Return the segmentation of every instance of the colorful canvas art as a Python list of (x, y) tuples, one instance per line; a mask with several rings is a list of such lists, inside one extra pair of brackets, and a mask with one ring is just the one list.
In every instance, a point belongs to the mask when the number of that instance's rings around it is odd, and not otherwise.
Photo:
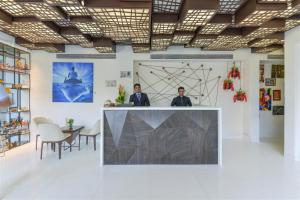
[(93, 102), (93, 63), (83, 63), (61, 62), (54, 62), (53, 65), (53, 93), (52, 91), (53, 102), (84, 102), (86, 103)]
[(262, 111), (268, 111), (272, 110), (272, 101), (271, 90), (270, 88), (266, 89), (262, 88), (261, 90), (260, 88), (260, 98), (259, 109)]

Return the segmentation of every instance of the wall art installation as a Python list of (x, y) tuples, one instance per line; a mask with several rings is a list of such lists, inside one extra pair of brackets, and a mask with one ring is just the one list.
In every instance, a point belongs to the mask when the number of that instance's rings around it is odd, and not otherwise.
[(284, 115), (284, 106), (273, 106), (273, 110), (272, 114), (275, 115)]
[[(233, 100), (235, 103), (238, 102), (247, 102), (247, 94), (246, 92), (242, 90), (241, 69), (242, 69), (241, 64), (241, 62), (238, 62), (234, 61), (232, 62), (228, 62), (227, 65), (227, 79), (224, 80), (223, 85), (223, 90), (232, 91), (234, 92), (235, 90), (235, 94), (233, 96)], [(236, 92), (235, 89), (238, 85), (239, 88)], [(229, 71), (229, 65), (233, 65), (232, 66)], [(239, 67), (238, 65), (237, 63), (239, 63)]]
[(273, 90), (273, 101), (281, 101), (281, 90)]
[(272, 65), (272, 69), (271, 76), (273, 78), (284, 78), (284, 65)]
[(93, 102), (93, 63), (83, 63), (61, 62), (53, 62), (53, 83), (52, 94), (53, 102)]
[(262, 111), (270, 111), (272, 108), (272, 101), (271, 90), (270, 88), (266, 89), (265, 88), (261, 88), (260, 90), (259, 105), (259, 109)]
[(265, 86), (276, 86), (276, 78), (266, 78), (265, 81)]
[(169, 105), (174, 97), (178, 95), (177, 87), (183, 86), (186, 92), (186, 96), (190, 96), (193, 105), (208, 105), (213, 106), (217, 104), (221, 76), (216, 73), (210, 65), (206, 64), (200, 64), (185, 62), (177, 62), (172, 65), (168, 64), (151, 62), (140, 62), (135, 65), (134, 78), (134, 82), (141, 83), (143, 92), (147, 93), (151, 102), (151, 105), (165, 106)]

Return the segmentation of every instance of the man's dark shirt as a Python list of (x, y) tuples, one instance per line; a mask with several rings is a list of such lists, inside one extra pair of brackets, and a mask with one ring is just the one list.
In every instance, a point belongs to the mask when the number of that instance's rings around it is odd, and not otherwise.
[(178, 96), (174, 98), (171, 104), (171, 106), (176, 106), (180, 107), (187, 106), (192, 106), (192, 104), (190, 98), (185, 96), (179, 97), (181, 96)]
[(134, 103), (134, 106), (150, 106), (150, 102), (147, 95), (148, 94), (142, 93), (139, 94), (141, 95), (139, 100), (138, 95), (136, 92), (134, 95), (133, 93), (130, 97), (130, 100), (129, 101)]

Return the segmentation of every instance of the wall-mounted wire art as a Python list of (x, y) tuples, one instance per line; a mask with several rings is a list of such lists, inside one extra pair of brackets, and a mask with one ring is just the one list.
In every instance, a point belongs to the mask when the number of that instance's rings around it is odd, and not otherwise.
[(194, 105), (207, 105), (214, 106), (217, 104), (221, 77), (220, 75), (216, 75), (212, 67), (209, 67), (203, 64), (194, 64), (186, 62), (178, 63), (173, 66), (166, 65), (162, 66), (164, 64), (155, 64), (147, 62), (138, 62), (135, 68), (134, 77), (134, 81), (140, 83), (142, 86), (143, 92), (147, 93), (150, 99), (152, 105), (159, 105), (157, 106), (169, 105), (174, 97), (178, 95), (177, 91), (178, 87), (183, 86), (186, 92), (186, 96), (189, 96)]

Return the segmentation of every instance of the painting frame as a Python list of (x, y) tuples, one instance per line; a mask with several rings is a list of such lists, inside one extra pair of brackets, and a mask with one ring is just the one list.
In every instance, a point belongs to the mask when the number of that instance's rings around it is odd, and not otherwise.
[(273, 90), (273, 101), (281, 101), (281, 90)]
[(266, 78), (265, 81), (265, 86), (276, 86), (276, 78)]
[(88, 62), (53, 62), (52, 67), (52, 102), (57, 103), (93, 103), (94, 83), (94, 63)]
[(272, 115), (281, 116), (279, 115), (284, 115), (284, 109), (285, 111), (284, 106), (273, 106)]
[(284, 78), (285, 72), (284, 65), (273, 65), (275, 64), (272, 65), (271, 78)]

